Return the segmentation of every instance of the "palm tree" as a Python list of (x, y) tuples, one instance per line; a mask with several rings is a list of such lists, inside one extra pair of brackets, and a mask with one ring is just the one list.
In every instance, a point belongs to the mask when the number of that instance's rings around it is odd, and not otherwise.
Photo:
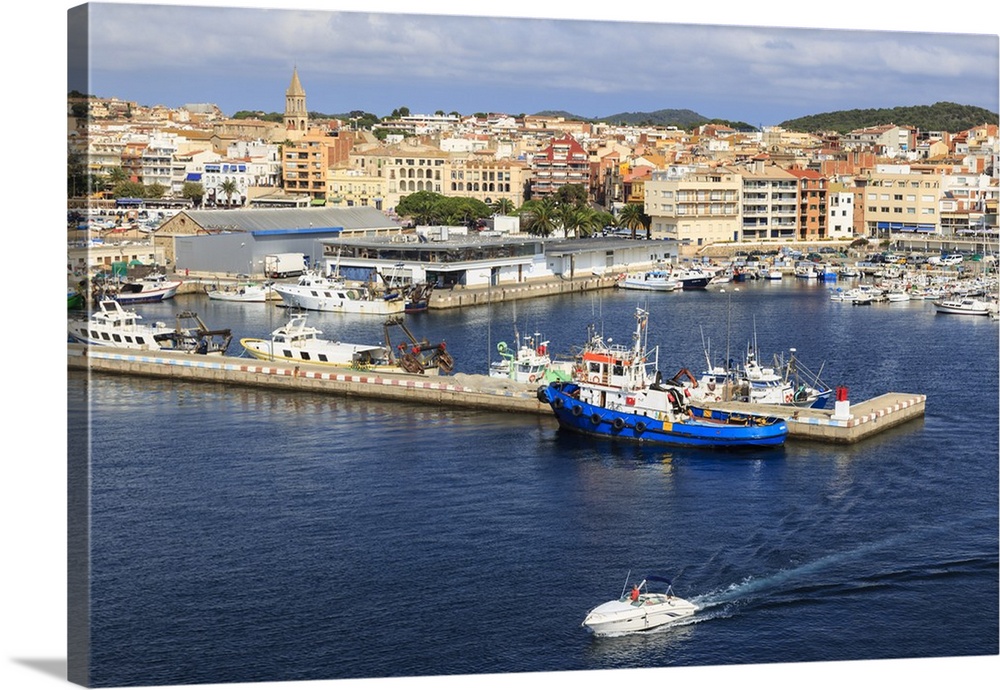
[(508, 198), (504, 197), (497, 200), (492, 204), (492, 210), (495, 214), (502, 215), (511, 215), (515, 209), (514, 203)]
[(227, 208), (232, 205), (232, 198), (237, 190), (237, 185), (235, 181), (227, 179), (228, 180), (223, 181), (219, 187), (222, 193), (226, 194), (227, 200)]
[(593, 232), (598, 221), (597, 216), (597, 212), (591, 208), (584, 205), (576, 205), (564, 204), (559, 207), (558, 216), (562, 223), (563, 227), (568, 233), (572, 231), (577, 237), (587, 237)]
[(643, 228), (646, 230), (647, 239), (649, 239), (649, 231), (651, 223), (651, 218), (645, 213), (642, 204), (626, 204), (621, 210), (618, 219), (618, 226), (631, 230), (631, 239), (636, 239), (636, 229)]
[(556, 227), (556, 208), (552, 201), (547, 199), (531, 200), (524, 203), (519, 210), (522, 220), (522, 225), (530, 234), (548, 237)]

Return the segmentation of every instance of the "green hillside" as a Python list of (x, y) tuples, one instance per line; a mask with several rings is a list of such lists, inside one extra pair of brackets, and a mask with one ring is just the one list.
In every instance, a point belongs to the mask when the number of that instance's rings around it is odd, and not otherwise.
[(982, 108), (946, 102), (939, 102), (929, 106), (912, 106), (877, 109), (859, 109), (829, 112), (797, 118), (780, 123), (783, 128), (792, 131), (809, 132), (834, 131), (842, 134), (858, 129), (888, 124), (912, 126), (924, 131), (939, 131), (958, 132), (986, 123), (998, 123), (998, 114)]

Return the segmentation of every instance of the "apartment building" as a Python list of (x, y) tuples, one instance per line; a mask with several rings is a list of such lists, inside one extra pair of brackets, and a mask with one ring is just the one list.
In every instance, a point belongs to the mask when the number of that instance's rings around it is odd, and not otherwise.
[(740, 171), (742, 199), (741, 238), (745, 241), (790, 241), (796, 239), (799, 215), (799, 178), (779, 166), (765, 165), (763, 161), (756, 161), (749, 168)]
[(700, 168), (680, 175), (667, 171), (656, 171), (645, 183), (645, 213), (651, 217), (650, 236), (654, 239), (672, 239), (687, 247), (698, 247), (716, 242), (738, 241), (741, 235), (740, 218), (741, 177), (738, 173), (725, 168), (709, 169)]
[(327, 205), (334, 207), (346, 207), (369, 206), (379, 210), (386, 208), (385, 201), (388, 195), (388, 181), (379, 174), (373, 174), (364, 170), (343, 166), (329, 169), (327, 181)]
[(798, 240), (809, 241), (827, 239), (828, 235), (826, 226), (827, 216), (827, 179), (815, 170), (793, 168), (788, 171), (798, 179), (798, 218), (796, 231)]
[(517, 208), (525, 202), (525, 195), (532, 173), (527, 164), (521, 161), (506, 159), (499, 159), (486, 155), (480, 155), (462, 159), (451, 160), (445, 165), (446, 184), (442, 193), (448, 196), (456, 196), (473, 198), (490, 205), (501, 199), (509, 199)]
[(543, 198), (553, 196), (561, 187), (571, 184), (581, 185), (590, 192), (590, 164), (587, 152), (580, 143), (570, 136), (565, 136), (552, 141), (533, 156), (531, 163), (533, 178), (530, 188), (531, 198)]
[(853, 185), (840, 182), (830, 182), (828, 189), (827, 231), (829, 239), (848, 239), (854, 237), (855, 196), (857, 191)]
[(333, 142), (323, 134), (305, 135), (297, 141), (288, 144), (284, 147), (282, 155), (282, 175), (284, 192), (291, 194), (305, 194), (311, 197), (315, 203), (325, 203), (327, 196), (327, 175), (331, 165)]
[(941, 217), (939, 206), (942, 194), (942, 174), (933, 172), (922, 173), (913, 171), (908, 165), (878, 165), (865, 176), (864, 193), (864, 218), (866, 234), (873, 237), (888, 237), (893, 233), (941, 233)]
[[(995, 211), (998, 195), (998, 188), (995, 181), (985, 174), (967, 173), (946, 174), (942, 176), (942, 192), (940, 201), (941, 229), (943, 234), (967, 234), (977, 228), (996, 225)], [(994, 211), (992, 223), (988, 217), (991, 204)]]
[(867, 149), (876, 152), (877, 154), (890, 157), (914, 151), (917, 141), (917, 130), (910, 127), (903, 127), (891, 124), (874, 127), (856, 129), (844, 135), (841, 139), (841, 149), (848, 150)]

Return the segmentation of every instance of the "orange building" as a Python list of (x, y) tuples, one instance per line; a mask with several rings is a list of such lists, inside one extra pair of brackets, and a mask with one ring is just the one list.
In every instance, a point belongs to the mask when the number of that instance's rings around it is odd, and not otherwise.
[(793, 168), (787, 171), (798, 179), (797, 239), (806, 241), (826, 239), (828, 235), (827, 224), (828, 196), (828, 180), (820, 173), (813, 170)]

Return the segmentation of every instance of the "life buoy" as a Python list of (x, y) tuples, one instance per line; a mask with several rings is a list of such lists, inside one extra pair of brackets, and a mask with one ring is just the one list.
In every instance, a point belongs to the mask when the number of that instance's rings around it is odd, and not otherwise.
[(637, 421), (634, 427), (637, 433), (642, 434), (646, 429), (646, 423), (642, 421)]
[(546, 347), (543, 345), (539, 345), (536, 351), (538, 355), (545, 355), (546, 351)]
[(595, 383), (595, 384), (600, 382), (600, 377), (598, 376), (592, 376), (590, 379), (591, 383)]
[(792, 402), (793, 398), (792, 394), (791, 393), (787, 393), (785, 397), (785, 402), (788, 403)]
[(573, 406), (572, 411), (573, 415), (578, 417), (582, 414), (583, 410), (582, 406), (578, 404)]
[(620, 418), (615, 418), (612, 423), (613, 428), (617, 431), (621, 431), (625, 427), (625, 423), (624, 419)]
[(595, 412), (590, 416), (590, 420), (592, 424), (597, 425), (601, 422), (601, 418), (599, 414)]
[(529, 375), (529, 383), (533, 383), (536, 381), (536, 377), (533, 373), (532, 375)]

